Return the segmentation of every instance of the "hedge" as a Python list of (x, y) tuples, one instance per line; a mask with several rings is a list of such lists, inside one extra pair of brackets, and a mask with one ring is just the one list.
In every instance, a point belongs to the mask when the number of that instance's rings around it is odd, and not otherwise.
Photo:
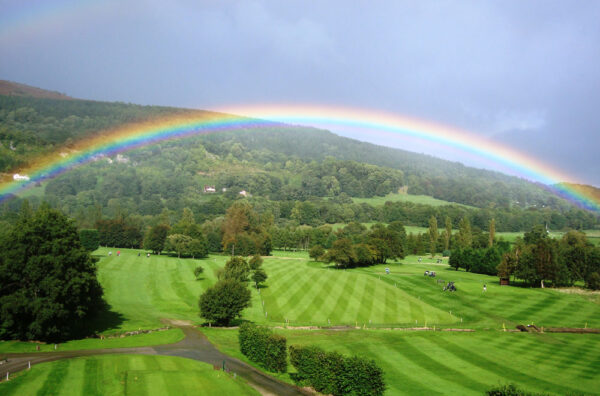
[(263, 327), (258, 327), (251, 323), (245, 323), (240, 326), (239, 337), (240, 351), (252, 361), (258, 363), (266, 369), (273, 372), (287, 372), (287, 342), (285, 337), (273, 334), (270, 329)]
[(290, 362), (296, 368), (297, 373), (293, 375), (295, 380), (303, 386), (311, 386), (320, 393), (336, 395), (383, 395), (385, 388), (383, 377), (383, 372), (374, 361), (358, 357), (346, 357), (336, 352), (326, 352), (315, 346), (290, 346)]

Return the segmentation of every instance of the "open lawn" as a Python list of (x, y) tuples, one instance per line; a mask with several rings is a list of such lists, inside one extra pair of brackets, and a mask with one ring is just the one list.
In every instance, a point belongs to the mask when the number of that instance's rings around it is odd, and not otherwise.
[(69, 359), (36, 365), (29, 371), (23, 372), (11, 381), (0, 384), (0, 394), (8, 396), (36, 395), (81, 395), (85, 396), (102, 395), (174, 395), (178, 396), (195, 394), (220, 396), (225, 395), (260, 395), (253, 388), (221, 371), (214, 371), (212, 365), (178, 357), (137, 355), (104, 355)]
[[(388, 395), (482, 395), (486, 390), (499, 384), (514, 383), (528, 390), (556, 394), (600, 394), (600, 338), (596, 335), (532, 334), (494, 331), (469, 333), (449, 332), (409, 332), (397, 330), (305, 331), (276, 329), (276, 333), (286, 336), (288, 344), (318, 345), (326, 350), (333, 350), (348, 355), (357, 355), (375, 360), (384, 370)], [(224, 352), (247, 361), (240, 353), (236, 330), (206, 329), (202, 331)], [(292, 382), (289, 375), (280, 375), (281, 380)]]
[[(541, 326), (600, 327), (600, 306), (579, 294), (567, 294), (551, 289), (535, 289), (512, 286), (499, 287), (497, 277), (456, 271), (447, 266), (447, 258), (440, 264), (426, 256), (420, 264), (417, 256), (410, 256), (400, 262), (366, 268), (338, 270), (329, 265), (308, 260), (306, 252), (276, 252), (274, 257), (265, 257), (263, 266), (269, 278), (260, 290), (252, 289), (252, 306), (244, 311), (244, 319), (266, 324), (281, 325), (286, 322), (291, 326), (315, 325), (319, 326), (340, 325), (372, 327), (455, 326), (480, 328), (512, 328), (516, 325), (534, 323)], [(108, 303), (124, 318), (118, 329), (125, 330), (160, 327), (164, 318), (190, 321), (199, 324), (203, 322), (198, 315), (198, 299), (201, 293), (216, 281), (215, 270), (223, 266), (228, 257), (214, 256), (203, 260), (181, 259), (165, 256), (138, 257), (136, 251), (122, 250), (121, 256), (104, 257), (99, 264), (99, 274)], [(443, 284), (437, 280), (454, 281), (458, 292), (442, 292)], [(199, 264), (205, 268), (202, 280), (195, 281), (193, 270)], [(424, 270), (437, 271), (437, 278), (423, 277)], [(390, 268), (391, 274), (385, 275), (385, 267)], [(487, 284), (487, 292), (483, 292), (483, 284)]]

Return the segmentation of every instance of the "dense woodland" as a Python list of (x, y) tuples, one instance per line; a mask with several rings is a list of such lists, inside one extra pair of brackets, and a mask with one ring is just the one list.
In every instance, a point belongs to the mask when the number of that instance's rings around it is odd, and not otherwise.
[[(202, 257), (210, 251), (230, 250), (235, 244), (240, 254), (268, 253), (272, 249), (309, 249), (317, 245), (329, 250), (337, 240), (344, 239), (327, 224), (340, 223), (392, 223), (428, 227), (433, 217), (439, 225), (449, 222), (455, 230), (463, 219), (469, 219), (475, 241), (494, 219), (496, 231), (526, 231), (541, 223), (553, 230), (592, 229), (599, 226), (599, 215), (578, 208), (552, 194), (542, 186), (499, 173), (477, 169), (419, 154), (374, 145), (340, 137), (328, 131), (272, 123), (268, 128), (219, 133), (163, 142), (92, 162), (38, 185), (27, 192), (27, 198), (34, 208), (45, 202), (74, 218), (78, 229), (96, 229), (100, 245), (120, 247), (148, 246), (150, 230), (166, 238), (164, 243), (150, 249), (157, 252), (165, 249), (185, 255)], [(0, 169), (7, 172), (46, 152), (69, 146), (80, 139), (118, 125), (178, 113), (206, 113), (182, 109), (74, 100), (41, 99), (0, 95)], [(380, 197), (398, 191), (427, 195), (457, 203), (437, 206), (409, 202), (357, 203), (352, 198)], [(224, 228), (231, 210), (241, 211), (248, 220), (244, 233), (224, 241)], [(17, 221), (22, 198), (6, 199), (0, 207), (0, 221), (11, 225)], [(426, 235), (408, 234), (403, 254), (419, 254), (431, 250)], [(215, 192), (205, 193), (204, 186), (215, 186)]]

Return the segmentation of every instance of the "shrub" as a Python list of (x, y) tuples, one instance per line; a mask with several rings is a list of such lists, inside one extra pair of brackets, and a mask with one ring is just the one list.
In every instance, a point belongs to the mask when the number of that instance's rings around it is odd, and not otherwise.
[(196, 278), (196, 280), (198, 280), (200, 276), (204, 271), (203, 267), (201, 266), (197, 266), (194, 271), (194, 274)]
[(346, 357), (336, 352), (326, 352), (317, 347), (290, 346), (290, 361), (297, 371), (293, 378), (301, 385), (311, 386), (319, 392), (336, 396), (349, 394), (358, 395), (382, 395), (385, 390), (385, 384), (383, 380), (383, 372), (374, 361), (358, 357)]
[(252, 361), (258, 363), (266, 369), (273, 372), (285, 372), (287, 369), (287, 342), (285, 337), (273, 334), (270, 329), (263, 327), (259, 327), (250, 323), (245, 323), (240, 326), (239, 337), (240, 351)]
[(486, 396), (546, 396), (546, 394), (535, 393), (527, 392), (523, 390), (518, 388), (513, 384), (509, 384), (507, 385), (501, 385), (486, 391)]
[(600, 290), (600, 274), (597, 272), (591, 272), (586, 279), (586, 287), (593, 290)]

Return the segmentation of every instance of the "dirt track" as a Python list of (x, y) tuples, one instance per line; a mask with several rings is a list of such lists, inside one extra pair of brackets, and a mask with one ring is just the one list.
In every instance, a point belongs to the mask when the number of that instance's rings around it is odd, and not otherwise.
[(177, 343), (152, 347), (124, 348), (55, 352), (6, 354), (8, 361), (0, 366), (0, 378), (5, 379), (7, 372), (14, 373), (26, 369), (29, 361), (32, 365), (63, 359), (104, 354), (120, 354), (124, 353), (135, 354), (153, 354), (182, 357), (204, 362), (221, 367), (225, 364), (226, 369), (236, 374), (246, 380), (248, 384), (256, 389), (263, 395), (308, 395), (312, 394), (297, 387), (287, 384), (269, 376), (241, 361), (224, 354), (217, 350), (206, 338), (202, 333), (190, 326), (180, 326), (185, 335), (185, 339)]

